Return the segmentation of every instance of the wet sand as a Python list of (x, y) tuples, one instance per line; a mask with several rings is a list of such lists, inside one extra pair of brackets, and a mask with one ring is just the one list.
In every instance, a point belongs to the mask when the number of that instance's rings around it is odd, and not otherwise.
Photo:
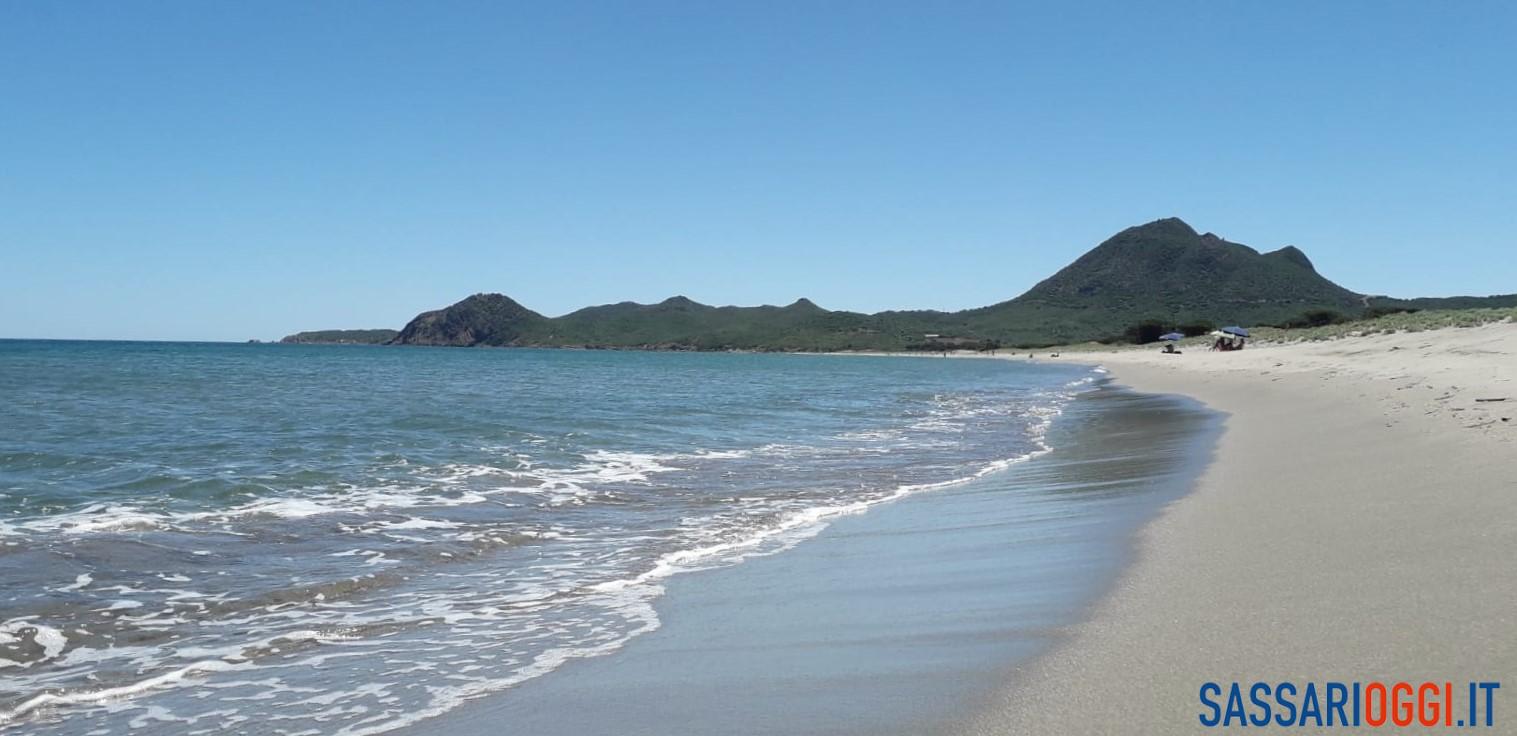
[(1047, 650), (1053, 633), (1080, 616), (1108, 588), (1128, 558), (1133, 532), (1194, 483), (1215, 441), (1220, 419), (1191, 402), (1102, 387), (1073, 402), (1048, 438), (1055, 451), (994, 475), (960, 486), (926, 492), (836, 521), (818, 536), (792, 549), (727, 568), (675, 576), (657, 605), (663, 626), (607, 656), (570, 662), (551, 674), (416, 725), (414, 733), (571, 735), (762, 734), (919, 734), (942, 730), (993, 698), (1009, 667)]
[(1200, 726), (1198, 688), (1203, 681), (1498, 681), (1496, 731), (1512, 732), (1517, 713), (1510, 707), (1517, 666), (1517, 402), (1517, 325), (1500, 325), (1211, 353), (1191, 350), (1180, 356), (1159, 355), (1155, 350), (1065, 354), (1064, 360), (1100, 362), (1120, 381), (1140, 391), (1188, 395), (1230, 415), (1215, 457), (1195, 489), (1140, 533), (1136, 561), (1087, 621), (1064, 629), (1050, 654), (1015, 669), (993, 701), (952, 732), (976, 735), (1075, 733), (1106, 734), (1216, 732)]

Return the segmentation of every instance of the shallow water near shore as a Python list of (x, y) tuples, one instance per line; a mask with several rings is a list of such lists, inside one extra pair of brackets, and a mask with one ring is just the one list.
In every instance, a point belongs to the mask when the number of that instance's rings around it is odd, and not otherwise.
[[(857, 712), (805, 707), (857, 701), (796, 682), (850, 688), (849, 674), (909, 681), (926, 667), (995, 667), (1022, 652), (1028, 633), (1060, 620), (1092, 590), (1118, 557), (1110, 530), (1152, 508), (1177, 453), (1162, 441), (1115, 464), (1132, 472), (1120, 483), (1045, 472), (1075, 448), (1121, 453), (1122, 441), (1079, 439), (1106, 418), (1129, 416), (1088, 367), (988, 361), (809, 356), (0, 341), (0, 582), (0, 727), (59, 734), (133, 732), (371, 733), (456, 726), (486, 707), (628, 720), (608, 699), (589, 709), (574, 689), (658, 682), (597, 667), (639, 667), (658, 642), (685, 642), (684, 676), (753, 696), (724, 706), (758, 724), (778, 711), (813, 714), (815, 724), (860, 723)], [(914, 660), (884, 646), (902, 636), (948, 647)], [(941, 618), (978, 621), (938, 632), (911, 624)], [(1135, 436), (1169, 437), (1179, 424), (1155, 420)], [(724, 727), (695, 711), (677, 715), (694, 730)], [(816, 674), (796, 681), (773, 678), (798, 666)], [(523, 720), (520, 733), (548, 732)], [(858, 560), (893, 560), (883, 570)], [(918, 701), (935, 691), (915, 684)]]
[(408, 733), (564, 735), (702, 733), (743, 734), (946, 734), (1004, 685), (1008, 670), (1051, 647), (1062, 627), (1077, 620), (1119, 573), (1136, 528), (1188, 489), (1201, 470), (1220, 430), (1219, 416), (1184, 398), (1143, 395), (1101, 384), (1070, 403), (1048, 437), (1051, 452), (1000, 473), (837, 520), (814, 538), (785, 553), (672, 579), (655, 607), (664, 625), (611, 657), (579, 661), (509, 693), (475, 702)]

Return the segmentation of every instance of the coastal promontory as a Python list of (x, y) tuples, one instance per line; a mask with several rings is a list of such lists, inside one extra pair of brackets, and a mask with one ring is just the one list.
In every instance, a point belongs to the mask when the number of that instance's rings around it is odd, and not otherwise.
[(323, 330), (299, 332), (282, 338), (279, 342), (289, 344), (384, 344), (394, 339), (399, 332), (392, 329), (341, 329), (337, 330)]

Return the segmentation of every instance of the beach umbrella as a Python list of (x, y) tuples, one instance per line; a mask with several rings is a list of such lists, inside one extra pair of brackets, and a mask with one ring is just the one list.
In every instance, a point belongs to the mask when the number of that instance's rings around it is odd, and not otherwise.
[(1241, 337), (1248, 337), (1249, 333), (1247, 329), (1237, 326), (1230, 326), (1221, 328), (1224, 333)]
[(1163, 335), (1158, 339), (1166, 341), (1177, 341), (1183, 339), (1184, 335), (1177, 332), (1172, 332)]

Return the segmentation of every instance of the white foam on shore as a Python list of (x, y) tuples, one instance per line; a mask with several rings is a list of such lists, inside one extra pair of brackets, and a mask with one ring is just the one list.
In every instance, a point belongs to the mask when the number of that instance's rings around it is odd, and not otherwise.
[[(251, 517), (296, 520), (328, 514), (357, 513), (425, 507), (449, 507), (487, 502), (495, 495), (506, 493), (544, 495), (557, 502), (598, 496), (595, 486), (626, 483), (646, 484), (652, 475), (682, 469), (669, 463), (747, 458), (753, 450), (702, 450), (674, 453), (649, 453), (596, 450), (583, 454), (583, 463), (565, 468), (536, 467), (527, 458), (517, 458), (518, 468), (505, 468), (489, 465), (446, 464), (438, 469), (442, 472), (417, 476), (435, 486), (401, 485), (323, 491), (309, 495), (268, 497), (223, 510), (183, 512), (154, 511), (127, 504), (91, 504), (68, 513), (0, 522), (0, 539), (50, 533), (78, 535), (167, 529), (200, 530), (207, 526), (227, 528), (231, 523)], [(497, 486), (487, 491), (469, 490), (460, 493), (455, 488), (466, 480), (500, 476), (529, 484)]]
[(71, 584), (53, 589), (56, 592), (69, 592), (83, 589), (92, 583), (93, 579), (91, 573), (83, 573), (75, 577), (75, 582)]
[[(524, 663), (511, 662), (506, 673), (492, 667), (473, 681), (457, 682), (475, 670), (459, 668), (448, 678), (426, 685), (427, 699), (396, 712), (383, 710), (350, 722), (334, 733), (362, 736), (402, 728), (452, 709), (462, 702), (547, 674), (570, 660), (605, 655), (661, 625), (653, 604), (664, 591), (663, 582), (673, 575), (741, 563), (746, 559), (782, 552), (824, 531), (833, 520), (916, 494), (970, 483), (1051, 451), (1044, 436), (1072, 392), (1046, 394), (1053, 403), (1014, 410), (969, 405), (941, 396), (933, 413), (909, 428), (931, 433), (964, 431), (953, 423), (981, 413), (1028, 418), (1024, 429), (1034, 448), (1022, 455), (985, 462), (967, 475), (926, 483), (878, 484), (855, 500), (798, 507), (798, 498), (753, 496), (755, 516), (692, 514), (671, 538), (686, 546), (655, 557), (643, 553), (641, 572), (599, 573), (624, 577), (589, 583), (575, 569), (602, 570), (594, 563), (611, 559), (645, 540), (666, 540), (653, 534), (620, 537), (617, 544), (583, 548), (584, 557), (557, 564), (538, 590), (505, 594), (515, 600), (503, 605), (499, 590), (475, 598), (415, 599), (366, 611), (339, 611), (321, 622), (409, 624), (416, 612), (454, 627), (472, 620), (519, 622), (498, 617), (508, 607), (557, 606), (568, 594), (590, 602), (615, 616), (574, 620), (576, 645), (551, 646), (533, 654), (522, 650)], [(762, 447), (751, 450), (700, 451), (687, 453), (588, 452), (576, 466), (549, 468), (521, 462), (517, 468), (450, 465), (443, 485), (499, 476), (535, 484), (479, 490), (475, 483), (464, 493), (443, 497), (435, 486), (416, 494), (396, 487), (295, 498), (267, 498), (225, 511), (158, 515), (125, 506), (93, 506), (74, 512), (91, 517), (44, 528), (71, 534), (141, 528), (143, 517), (165, 527), (193, 523), (221, 523), (252, 516), (299, 520), (324, 514), (480, 503), (502, 494), (544, 494), (552, 501), (568, 497), (583, 499), (608, 492), (601, 486), (651, 484), (657, 474), (688, 469), (690, 463), (770, 456)], [(326, 647), (296, 663), (280, 664), (241, 658), (251, 647), (262, 646), (277, 654), (300, 640), (323, 644), (346, 641), (341, 636), (310, 631), (277, 635), (258, 643), (227, 642), (226, 647), (181, 647), (173, 659), (190, 663), (137, 682), (95, 690), (43, 692), (0, 714), (0, 726), (41, 708), (109, 703), (113, 709), (145, 691), (196, 682), (196, 676), (235, 670), (301, 666), (353, 654)], [(417, 516), (340, 525), (344, 531), (449, 530), (466, 524)], [(307, 614), (282, 601), (256, 613), (211, 624), (285, 626)], [(773, 446), (772, 455), (807, 454), (843, 455), (892, 451), (892, 447)], [(353, 563), (368, 566), (398, 564), (381, 550), (353, 549), (324, 556), (354, 558)], [(334, 705), (368, 686), (359, 682), (355, 689), (331, 692), (306, 699), (313, 705)], [(899, 431), (837, 437), (862, 442), (902, 439)], [(94, 582), (86, 573), (59, 590), (78, 590)], [(450, 666), (446, 661), (401, 659), (416, 666)], [(144, 713), (142, 724), (171, 715), (161, 709)], [(73, 650), (83, 663), (92, 652), (104, 659), (108, 650)], [(472, 525), (469, 531), (445, 536), (457, 540), (479, 537)], [(135, 601), (118, 601), (105, 611), (142, 605)], [(758, 528), (738, 529), (760, 518), (770, 520)], [(142, 665), (158, 650), (144, 647)], [(934, 446), (897, 443), (896, 449)], [(264, 700), (268, 690), (242, 699)], [(541, 532), (542, 538), (557, 538), (558, 532)], [(336, 710), (326, 725), (337, 727)], [(153, 669), (173, 664), (154, 660)], [(48, 657), (62, 653), (65, 640)], [(421, 537), (400, 537), (422, 544)], [(290, 718), (312, 717), (303, 711)]]
[[(435, 689), (432, 703), (391, 720), (338, 730), (342, 736), (370, 736), (411, 725), (446, 712), (471, 699), (507, 689), (550, 672), (572, 659), (599, 656), (613, 652), (638, 636), (656, 630), (661, 624), (652, 603), (664, 592), (662, 581), (674, 575), (736, 564), (750, 558), (780, 553), (824, 531), (833, 518), (863, 513), (877, 505), (890, 503), (914, 494), (966, 484), (1051, 452), (1052, 448), (1041, 442), (1048, 423), (1061, 412), (1056, 408), (1038, 416), (1043, 417), (1034, 433), (1038, 449), (1020, 456), (993, 461), (969, 475), (938, 482), (900, 485), (882, 496), (845, 504), (815, 506), (790, 513), (777, 523), (733, 540), (670, 552), (659, 557), (650, 569), (630, 577), (606, 581), (589, 586), (589, 590), (616, 601), (614, 607), (639, 624), (615, 640), (588, 647), (561, 647), (545, 651), (509, 677)], [(522, 601), (528, 605), (542, 599)]]
[(58, 629), (32, 621), (28, 618), (11, 619), (0, 625), (0, 644), (18, 644), (29, 640), (42, 650), (42, 656), (35, 660), (24, 662), (5, 659), (0, 659), (0, 669), (11, 667), (28, 668), (40, 662), (53, 659), (59, 656), (67, 646), (68, 638)]
[(220, 660), (211, 660), (189, 664), (181, 668), (123, 686), (68, 693), (42, 693), (22, 702), (10, 710), (0, 712), (0, 725), (5, 725), (20, 717), (39, 709), (56, 706), (100, 703), (127, 698), (154, 689), (179, 684), (191, 676), (202, 673), (223, 672), (247, 668), (252, 665), (245, 663), (231, 663)]

